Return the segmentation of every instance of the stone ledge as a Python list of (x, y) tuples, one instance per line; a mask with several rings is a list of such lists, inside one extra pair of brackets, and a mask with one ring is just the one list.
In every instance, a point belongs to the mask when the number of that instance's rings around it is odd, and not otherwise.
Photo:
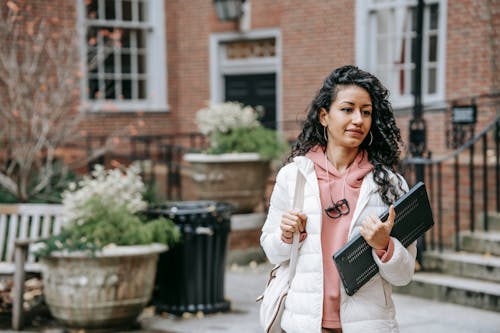
[(478, 253), (488, 253), (496, 256), (500, 256), (500, 232), (496, 231), (484, 232), (478, 231), (472, 232), (468, 231), (464, 231), (460, 233), (460, 241), (461, 249), (465, 251), (473, 252)]
[(266, 257), (261, 247), (251, 247), (253, 248), (229, 250), (227, 254), (227, 261), (226, 266), (230, 266), (235, 264), (239, 266), (242, 266), (250, 264), (250, 262), (254, 261), (258, 263), (266, 262)]
[(500, 291), (497, 283), (457, 277), (438, 273), (421, 272), (415, 274), (412, 282), (406, 286), (392, 287), (396, 293), (405, 294), (416, 296), (423, 298), (458, 304), (493, 311), (500, 312)]
[(250, 213), (248, 214), (233, 214), (231, 217), (231, 230), (248, 230), (261, 229), (264, 223), (266, 217), (266, 213)]
[(442, 252), (432, 251), (426, 251), (424, 254), (424, 265), (428, 271), (437, 271), (452, 275), (496, 282), (500, 284), (500, 257), (475, 253), (446, 251)]

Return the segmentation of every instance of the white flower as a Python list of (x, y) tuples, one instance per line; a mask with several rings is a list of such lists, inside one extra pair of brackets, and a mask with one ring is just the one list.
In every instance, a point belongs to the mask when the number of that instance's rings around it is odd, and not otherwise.
[(259, 126), (258, 114), (255, 109), (249, 106), (244, 106), (241, 103), (233, 102), (215, 103), (211, 102), (208, 107), (199, 110), (196, 115), (196, 121), (200, 131), (205, 135), (217, 132), (226, 133), (232, 129), (239, 128), (253, 128)]
[(122, 206), (131, 213), (135, 213), (146, 208), (148, 204), (143, 200), (142, 195), (146, 188), (140, 176), (140, 168), (133, 164), (123, 172), (119, 169), (111, 169), (107, 170), (101, 165), (96, 165), (90, 176), (86, 176), (77, 184), (71, 184), (66, 191), (62, 193), (65, 218), (65, 223), (73, 223), (80, 224), (84, 223), (86, 217), (92, 216), (92, 212), (88, 210), (86, 203), (92, 199), (97, 199), (107, 207)]

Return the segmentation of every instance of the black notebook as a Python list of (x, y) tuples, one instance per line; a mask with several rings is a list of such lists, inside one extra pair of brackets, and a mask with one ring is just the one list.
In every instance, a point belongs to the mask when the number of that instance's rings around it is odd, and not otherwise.
[[(394, 203), (396, 215), (394, 227), (391, 232), (391, 236), (397, 239), (406, 247), (413, 242), (424, 233), (433, 226), (434, 222), (428, 196), (423, 182), (419, 182)], [(372, 256), (372, 249), (361, 235), (359, 233), (338, 251), (334, 254), (333, 259), (336, 265), (347, 294), (351, 296), (378, 272), (378, 268)], [(386, 221), (389, 213), (387, 209), (380, 217), (381, 221)]]

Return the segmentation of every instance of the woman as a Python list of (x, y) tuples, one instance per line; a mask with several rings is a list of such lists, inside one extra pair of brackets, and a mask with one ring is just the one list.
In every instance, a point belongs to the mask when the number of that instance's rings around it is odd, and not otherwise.
[[(309, 107), (306, 121), (289, 158), (289, 163), (279, 171), (271, 198), (269, 213), (262, 231), (261, 244), (270, 262), (275, 264), (288, 260), (294, 231), (300, 233), (300, 247), (295, 276), (289, 291), (281, 324), (283, 330), (288, 333), (323, 332), (398, 332), (394, 306), (391, 296), (391, 285), (405, 285), (411, 280), (414, 270), (416, 251), (415, 243), (406, 248), (396, 239), (389, 236), (394, 223), (395, 213), (391, 204), (408, 190), (406, 181), (394, 171), (399, 161), (401, 138), (400, 132), (396, 125), (387, 90), (376, 77), (353, 66), (344, 66), (333, 71), (327, 78)], [(351, 297), (346, 294), (331, 256), (359, 231), (373, 249), (373, 255), (380, 272)], [(296, 212), (291, 209), (297, 169), (304, 174), (306, 180), (303, 212)], [(377, 217), (391, 205), (389, 217), (384, 224)]]

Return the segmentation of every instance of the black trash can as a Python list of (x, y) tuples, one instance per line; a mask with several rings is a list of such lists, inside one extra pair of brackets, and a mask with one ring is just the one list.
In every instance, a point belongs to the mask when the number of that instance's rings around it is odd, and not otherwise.
[(195, 313), (200, 311), (204, 313), (224, 312), (230, 310), (230, 302), (224, 298), (224, 284), (226, 256), (231, 215), (234, 207), (230, 204), (211, 201), (185, 201), (183, 202), (174, 202), (149, 208), (147, 212), (148, 216), (153, 217), (163, 216), (172, 220), (180, 229), (182, 236), (181, 242), (159, 256), (158, 265), (152, 301), (157, 313), (167, 312), (176, 315), (180, 315), (186, 312)]

